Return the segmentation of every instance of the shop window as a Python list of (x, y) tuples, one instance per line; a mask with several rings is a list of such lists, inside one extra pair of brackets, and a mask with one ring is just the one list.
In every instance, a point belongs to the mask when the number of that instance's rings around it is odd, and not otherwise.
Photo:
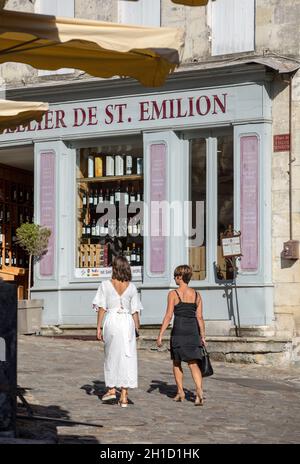
[[(74, 18), (75, 14), (75, 0), (37, 0), (35, 4), (35, 12), (41, 14), (58, 16), (61, 17)], [(69, 74), (74, 72), (74, 69), (68, 68), (62, 68), (56, 71), (44, 70), (39, 70), (38, 72), (39, 76), (43, 76), (65, 74)]]
[(118, 11), (119, 23), (125, 24), (129, 24), (147, 26), (159, 27), (161, 23), (161, 7), (160, 0), (119, 0), (118, 5)]
[(252, 51), (255, 49), (255, 0), (212, 0), (210, 14), (207, 21), (211, 24), (212, 38), (212, 56), (219, 55)]
[(192, 280), (206, 280), (206, 203), (206, 183), (207, 185), (206, 176), (206, 139), (202, 138), (198, 139), (192, 139), (190, 143), (190, 215), (189, 220), (190, 232), (189, 263), (193, 270)]
[(106, 144), (77, 150), (77, 241), (75, 273), (75, 277), (109, 277), (114, 256), (121, 255), (126, 257), (132, 268), (133, 278), (140, 279), (142, 275), (143, 255), (143, 147), (142, 140), (135, 143), (115, 144), (110, 145)]
[(234, 216), (233, 215), (233, 205), (234, 183), (233, 174), (234, 170), (233, 161), (233, 135), (218, 136), (217, 143), (217, 203), (218, 225), (217, 261), (217, 271), (219, 279), (231, 279), (233, 276), (233, 272), (230, 261), (227, 260), (223, 257), (221, 243), (221, 239), (223, 235), (233, 233)]

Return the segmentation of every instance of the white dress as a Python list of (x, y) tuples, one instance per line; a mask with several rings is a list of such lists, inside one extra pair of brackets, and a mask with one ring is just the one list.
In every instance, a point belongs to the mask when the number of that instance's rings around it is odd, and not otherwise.
[(126, 388), (137, 388), (138, 384), (137, 379), (137, 354), (136, 345), (135, 326), (132, 314), (142, 311), (142, 305), (135, 285), (131, 281), (121, 296), (118, 293), (109, 279), (100, 284), (93, 302), (93, 307), (97, 312), (102, 307), (106, 312), (103, 327), (104, 350), (105, 356), (104, 369), (105, 383), (107, 387)]

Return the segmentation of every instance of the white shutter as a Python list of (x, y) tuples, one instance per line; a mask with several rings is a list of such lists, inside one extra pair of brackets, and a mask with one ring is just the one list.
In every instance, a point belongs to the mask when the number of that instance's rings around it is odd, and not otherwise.
[(218, 55), (242, 52), (250, 51), (254, 51), (255, 21), (255, 0), (212, 0), (212, 10), (211, 14), (212, 28), (212, 55)]
[[(40, 13), (41, 14), (58, 16), (63, 17), (67, 17), (74, 18), (75, 14), (75, 0), (37, 0), (35, 4), (35, 9), (36, 13)], [(39, 76), (47, 75), (66, 74), (72, 73), (75, 71), (69, 68), (62, 68), (56, 71), (39, 70)]]
[(161, 0), (118, 0), (118, 13), (119, 23), (126, 24), (160, 27), (161, 21)]
[(68, 17), (74, 17), (75, 9), (74, 0), (36, 0), (36, 12), (42, 14), (59, 16)]

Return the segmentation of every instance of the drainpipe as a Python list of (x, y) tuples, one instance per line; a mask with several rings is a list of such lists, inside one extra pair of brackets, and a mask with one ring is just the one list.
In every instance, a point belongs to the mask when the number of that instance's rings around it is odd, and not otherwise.
[(289, 172), (288, 170), (289, 178), (289, 230), (290, 240), (293, 240), (293, 228), (292, 207), (293, 203), (292, 192), (292, 164), (296, 159), (292, 157), (293, 153), (293, 130), (292, 119), (293, 115), (292, 111), (293, 109), (292, 100), (293, 74), (291, 74), (289, 78), (289, 135), (290, 139), (289, 144)]

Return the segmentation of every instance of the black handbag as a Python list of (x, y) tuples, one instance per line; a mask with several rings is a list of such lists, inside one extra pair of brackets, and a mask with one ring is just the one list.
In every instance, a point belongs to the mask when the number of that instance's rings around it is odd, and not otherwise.
[(209, 355), (205, 347), (206, 346), (201, 346), (202, 351), (203, 355), (200, 364), (200, 368), (202, 376), (203, 377), (207, 377), (213, 375), (214, 372), (210, 361)]

